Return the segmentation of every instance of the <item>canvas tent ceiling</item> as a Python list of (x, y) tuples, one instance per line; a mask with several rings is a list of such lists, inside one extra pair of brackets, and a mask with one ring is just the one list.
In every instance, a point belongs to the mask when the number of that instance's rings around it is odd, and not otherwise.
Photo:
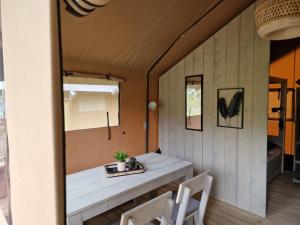
[[(85, 72), (106, 73), (118, 73), (124, 75), (131, 73), (146, 74), (153, 64), (172, 44), (184, 31), (188, 30), (185, 35), (180, 37), (176, 43), (155, 67), (152, 73), (161, 74), (176, 63), (182, 58), (219, 29), (231, 19), (252, 3), (253, 0), (163, 0), (112, 0), (104, 7), (98, 8), (87, 16), (83, 17), (76, 17), (65, 10), (65, 3), (61, 0), (62, 42), (64, 66), (66, 70), (73, 70)], [(189, 29), (200, 17), (201, 19), (196, 25)]]

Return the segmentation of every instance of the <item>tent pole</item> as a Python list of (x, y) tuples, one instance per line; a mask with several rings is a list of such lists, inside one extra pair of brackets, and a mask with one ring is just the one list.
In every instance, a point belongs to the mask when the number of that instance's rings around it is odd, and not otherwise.
[(150, 152), (149, 151), (149, 145), (148, 147), (149, 143), (149, 111), (148, 107), (149, 97), (149, 73), (147, 73), (146, 78), (146, 139), (145, 143), (146, 147), (146, 153)]

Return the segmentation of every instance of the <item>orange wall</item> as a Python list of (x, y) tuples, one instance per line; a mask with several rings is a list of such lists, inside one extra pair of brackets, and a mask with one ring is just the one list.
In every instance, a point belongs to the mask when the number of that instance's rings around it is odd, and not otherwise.
[[(272, 76), (287, 79), (288, 81), (288, 88), (292, 88), (299, 87), (299, 85), (295, 84), (296, 80), (300, 79), (300, 38), (295, 39), (283, 41), (272, 42), (271, 47), (271, 55), (270, 72), (270, 76)], [(294, 154), (294, 137), (295, 133), (294, 128), (295, 130), (294, 122), (286, 122), (286, 135), (285, 154)], [(278, 127), (276, 124), (279, 122), (269, 120), (269, 135), (278, 133)]]
[(85, 129), (87, 130), (70, 131), (66, 132), (66, 164), (67, 174), (83, 170), (114, 161), (113, 156), (114, 152), (119, 151), (125, 151), (129, 153), (132, 156), (145, 153), (145, 134), (144, 123), (146, 120), (146, 108), (145, 104), (146, 96), (146, 80), (144, 75), (131, 75), (126, 77), (126, 83), (121, 84), (120, 93), (120, 126), (111, 128), (112, 136), (110, 142), (107, 138), (107, 128)]
[(67, 174), (71, 173), (85, 169), (95, 167), (99, 165), (113, 160), (112, 154), (108, 154), (107, 149), (118, 149), (119, 145), (118, 141), (119, 137), (119, 127), (111, 127), (112, 141), (107, 141), (107, 129), (105, 128), (88, 129), (86, 130), (70, 131), (66, 132), (66, 142), (67, 170)]

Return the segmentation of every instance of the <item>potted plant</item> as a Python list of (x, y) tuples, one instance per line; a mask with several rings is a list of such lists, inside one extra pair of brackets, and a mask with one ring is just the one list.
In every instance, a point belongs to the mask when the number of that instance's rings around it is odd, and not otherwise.
[(120, 172), (122, 172), (126, 170), (126, 160), (128, 157), (128, 153), (120, 151), (121, 152), (116, 152), (114, 156), (114, 158), (118, 161), (117, 164), (117, 170)]

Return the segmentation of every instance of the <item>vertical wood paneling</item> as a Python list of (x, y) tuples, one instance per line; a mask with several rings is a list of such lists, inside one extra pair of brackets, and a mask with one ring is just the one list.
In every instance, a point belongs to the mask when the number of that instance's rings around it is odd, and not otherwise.
[(267, 153), (266, 149), (267, 143), (267, 122), (268, 94), (269, 72), (269, 60), (270, 50), (269, 42), (261, 39), (256, 34), (255, 38), (254, 51), (254, 60), (253, 83), (253, 103), (252, 110), (253, 114), (252, 127), (252, 151), (251, 160), (252, 164), (251, 173), (251, 212), (265, 217), (266, 209), (266, 185), (267, 181), (266, 174)]
[[(254, 16), (255, 5), (254, 4), (219, 31), (202, 45), (196, 49), (186, 57), (172, 69), (160, 78), (160, 98), (162, 102), (160, 109), (160, 145), (164, 153), (188, 160), (193, 162), (196, 172), (210, 170), (214, 177), (213, 193), (214, 197), (241, 208), (252, 212), (261, 216), (265, 216), (266, 204), (266, 177), (267, 155), (267, 113), (269, 65), (269, 42), (261, 40), (255, 33)], [(243, 87), (245, 91), (244, 106), (244, 129), (237, 129), (217, 127), (217, 89), (234, 87)], [(184, 76), (203, 74), (203, 132), (185, 130), (185, 97)]]
[(175, 139), (176, 132), (175, 131), (176, 123), (175, 118), (176, 114), (175, 110), (176, 108), (175, 104), (176, 98), (175, 100), (176, 95), (175, 91), (176, 89), (176, 85), (175, 81), (176, 81), (175, 71), (175, 67), (174, 67), (169, 71), (168, 76), (168, 103), (167, 101), (168, 105), (168, 151), (170, 156), (176, 156)]
[[(185, 131), (185, 159), (191, 161), (193, 160), (193, 132), (195, 132), (196, 131), (186, 130)], [(195, 75), (194, 74), (193, 56), (193, 52), (187, 56), (184, 60), (184, 72), (185, 76)], [(183, 94), (185, 94), (184, 92)]]
[(169, 139), (168, 130), (168, 110), (169, 112), (168, 105), (168, 73), (165, 74), (165, 75), (160, 78), (160, 87), (159, 100), (160, 104), (159, 119), (160, 128), (161, 127), (159, 132), (160, 136), (160, 146), (162, 153), (168, 155), (168, 137)]
[(214, 129), (216, 118), (216, 114), (214, 108), (215, 103), (214, 102), (216, 96), (214, 94), (215, 90), (214, 89), (214, 36), (204, 43), (204, 77), (203, 82), (204, 94), (203, 98), (205, 99), (203, 103), (204, 108), (203, 109), (203, 170), (211, 170), (211, 173), (214, 174), (214, 171), (212, 170), (213, 156), (213, 150), (212, 152), (213, 147)]
[[(214, 129), (213, 154), (214, 154), (213, 161), (213, 169), (215, 177), (215, 183), (213, 191), (217, 199), (224, 200), (225, 176), (224, 177), (225, 169), (225, 151), (224, 147), (225, 143), (225, 128), (215, 126)], [(217, 96), (217, 89), (224, 87), (226, 80), (225, 73), (226, 75), (226, 33), (227, 27), (225, 26), (219, 31), (215, 35), (215, 50), (214, 54), (215, 56), (214, 63), (215, 67), (214, 80), (214, 98), (212, 102), (214, 105), (214, 114), (217, 114), (217, 106), (216, 102)]]
[[(193, 151), (192, 156), (194, 166), (195, 174), (200, 174), (198, 173), (202, 172), (203, 160), (202, 139), (202, 132), (196, 131), (195, 131), (192, 133), (193, 137)], [(193, 58), (194, 66), (193, 64), (194, 75), (199, 75), (203, 74), (203, 45), (202, 45), (195, 50), (194, 50), (193, 54)]]
[(158, 139), (158, 144), (161, 150), (162, 150), (163, 143), (164, 139), (163, 132), (163, 126), (164, 122), (163, 119), (163, 115), (165, 110), (163, 106), (163, 92), (165, 84), (164, 79), (165, 76), (166, 78), (166, 74), (159, 79), (159, 98), (158, 96), (159, 102), (159, 107), (158, 122), (159, 120), (158, 131), (159, 134)]
[[(238, 129), (225, 129), (225, 165), (225, 194), (224, 198), (226, 202), (235, 205), (237, 196), (237, 156), (238, 134)], [(226, 83), (225, 81), (226, 88), (239, 87), (239, 45), (240, 23), (240, 17), (236, 17), (235, 19), (230, 22), (227, 26), (227, 41), (226, 70)], [(238, 117), (231, 119), (230, 122), (237, 123)]]
[(185, 139), (183, 138), (185, 133), (185, 105), (184, 107), (185, 101), (185, 94), (184, 96), (185, 89), (184, 85), (185, 85), (184, 64), (184, 63), (183, 59), (182, 61), (178, 63), (175, 67), (176, 87), (176, 132), (176, 157), (181, 158), (179, 159), (184, 159), (184, 157)]
[(251, 195), (250, 191), (251, 169), (251, 157), (252, 143), (251, 139), (252, 131), (252, 90), (254, 50), (254, 43), (255, 27), (253, 15), (254, 15), (255, 6), (253, 4), (248, 10), (244, 11), (241, 15), (240, 45), (240, 52), (239, 75), (239, 86), (244, 88), (245, 93), (244, 106), (244, 129), (238, 130), (238, 156), (237, 193), (237, 206), (245, 210), (250, 211), (250, 203)]

